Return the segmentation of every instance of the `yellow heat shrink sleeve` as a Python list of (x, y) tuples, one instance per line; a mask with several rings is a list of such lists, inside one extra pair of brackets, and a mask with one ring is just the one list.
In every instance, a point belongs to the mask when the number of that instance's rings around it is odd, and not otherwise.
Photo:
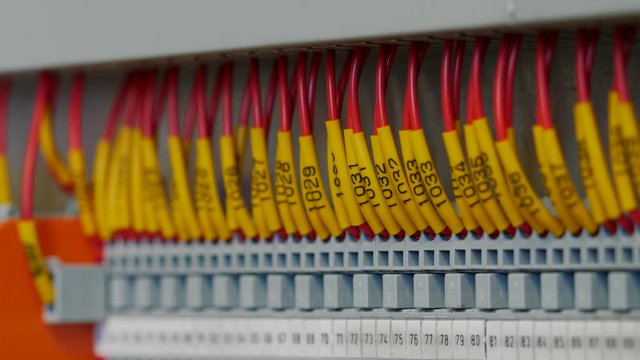
[(400, 147), (404, 163), (403, 164), (406, 175), (407, 182), (414, 200), (423, 218), (427, 220), (429, 225), (436, 233), (440, 233), (447, 226), (438, 213), (430, 199), (428, 194), (427, 189), (422, 180), (422, 176), (419, 169), (418, 164), (413, 151), (411, 141), (411, 130), (399, 130), (399, 137)]
[(327, 171), (329, 183), (329, 191), (331, 198), (331, 202), (339, 224), (342, 229), (346, 229), (351, 226), (355, 226), (354, 223), (349, 215), (344, 199), (344, 194), (341, 187), (341, 181), (338, 175), (339, 174), (338, 167), (336, 164), (336, 156), (332, 149), (330, 140), (327, 137), (326, 146), (326, 157)]
[[(480, 226), (472, 211), (472, 206), (478, 207), (480, 204), (476, 191), (471, 179), (468, 168), (462, 149), (458, 133), (455, 129), (450, 131), (445, 131), (442, 135), (450, 166), (452, 187), (456, 202), (461, 215), (464, 226), (468, 231), (474, 230)], [(495, 227), (488, 220), (488, 215), (482, 214), (482, 221), (490, 223), (490, 227), (495, 231)], [(480, 211), (485, 211), (480, 207)], [(489, 232), (489, 229), (484, 230)]]
[[(377, 129), (380, 145), (385, 162), (388, 167), (395, 190), (396, 194), (414, 223), (420, 231), (429, 227), (438, 233), (444, 229), (445, 226), (441, 219), (435, 227), (431, 225), (431, 221), (423, 216), (421, 209), (417, 202), (414, 198), (410, 184), (405, 174), (402, 162), (401, 162), (393, 134), (390, 126), (384, 126)], [(439, 219), (439, 215), (437, 218), (431, 220)]]
[(109, 141), (101, 138), (98, 142), (96, 146), (93, 168), (93, 172), (92, 176), (93, 180), (93, 189), (94, 209), (96, 216), (96, 223), (99, 235), (102, 240), (108, 240), (111, 236), (108, 223), (107, 215), (106, 202), (105, 198), (106, 194), (106, 188), (108, 173), (109, 160), (111, 149), (111, 145)]
[(574, 110), (576, 114), (576, 120), (582, 124), (581, 128), (584, 134), (584, 141), (586, 145), (586, 152), (591, 162), (591, 168), (599, 194), (600, 200), (604, 207), (604, 211), (608, 219), (614, 220), (620, 217), (621, 211), (606, 162), (600, 136), (592, 106), (590, 102), (577, 104)]
[(0, 204), (10, 204), (12, 200), (11, 197), (10, 180), (8, 168), (8, 164), (7, 159), (5, 153), (0, 156)]
[(249, 136), (249, 130), (247, 126), (243, 125), (238, 125), (235, 130), (234, 135), (234, 152), (237, 159), (237, 163), (240, 169), (242, 169), (242, 164), (244, 164), (244, 160), (246, 151), (246, 146), (247, 140)]
[(130, 176), (130, 160), (129, 156), (131, 149), (131, 130), (128, 126), (124, 126), (119, 129), (116, 139), (113, 155), (110, 160), (108, 176), (107, 193), (107, 204), (110, 233), (121, 230), (129, 229), (131, 227), (130, 210), (129, 186)]
[(494, 195), (498, 200), (509, 222), (515, 227), (519, 227), (524, 223), (524, 219), (509, 190), (498, 157), (494, 144), (493, 137), (487, 120), (485, 117), (474, 120), (473, 125), (479, 146), (482, 154), (486, 155), (486, 171), (489, 172), (491, 180), (495, 181)]
[(611, 165), (612, 173), (618, 200), (622, 211), (627, 212), (631, 211), (637, 208), (638, 204), (626, 157), (619, 113), (619, 96), (616, 91), (611, 90), (608, 95), (608, 123), (609, 145), (609, 158)]
[[(329, 202), (323, 185), (319, 166), (317, 159), (313, 135), (298, 136), (300, 153), (300, 177), (302, 196), (304, 204), (308, 214), (317, 212), (327, 230), (332, 236), (336, 237), (341, 235), (343, 231), (338, 222), (335, 214)], [(321, 238), (326, 239), (326, 237)]]
[(277, 141), (275, 171), (275, 187), (276, 199), (285, 230), (290, 234), (297, 232), (301, 235), (307, 235), (312, 231), (312, 227), (301, 199), (294, 157), (292, 136), (290, 131), (279, 131), (277, 134)]
[[(423, 129), (413, 130), (401, 131), (400, 135), (401, 143), (403, 147), (403, 155), (408, 173), (415, 170), (417, 168), (422, 178), (422, 181), (427, 190), (429, 198), (440, 216), (453, 233), (460, 233), (465, 227), (462, 220), (456, 211), (452, 203), (445, 192), (443, 184), (438, 174), (429, 149)], [(416, 162), (412, 163), (409, 156), (405, 157), (405, 152), (408, 152), (409, 146)], [(408, 133), (409, 140), (403, 141), (404, 135)]]
[(545, 148), (545, 141), (543, 138), (543, 128), (538, 125), (534, 125), (532, 129), (535, 147), (536, 155), (545, 190), (562, 224), (570, 233), (575, 234), (580, 230), (580, 226), (569, 210), (560, 193), (559, 187), (552, 173)]
[(78, 149), (71, 149), (68, 154), (69, 168), (72, 176), (74, 187), (74, 193), (78, 208), (79, 218), (83, 232), (87, 236), (95, 236), (97, 233), (93, 208), (86, 179), (85, 168), (85, 160), (82, 150)]
[[(256, 227), (244, 203), (244, 199), (242, 194), (239, 170), (236, 161), (234, 142), (233, 136), (223, 135), (220, 138), (220, 149), (222, 176), (227, 200), (227, 215), (233, 213), (237, 224), (247, 238), (254, 238), (257, 234)], [(234, 231), (238, 229), (233, 227), (234, 223), (227, 220), (230, 230)]]
[(513, 152), (513, 154), (517, 156), (518, 152), (517, 151), (517, 147), (515, 141), (515, 129), (512, 127), (508, 127), (507, 130), (507, 139), (509, 143), (512, 148)]
[(575, 123), (575, 131), (578, 154), (580, 174), (586, 199), (588, 200), (590, 211), (596, 224), (603, 224), (607, 219), (604, 207), (596, 181), (591, 157), (586, 143), (584, 127), (584, 122), (576, 116)]
[(496, 141), (495, 145), (502, 164), (509, 189), (516, 203), (527, 222), (537, 234), (541, 234), (546, 230), (557, 236), (561, 236), (564, 232), (564, 228), (560, 222), (554, 217), (540, 200), (538, 196), (533, 189), (529, 181), (527, 176), (524, 172), (509, 140)]
[(51, 172), (54, 178), (63, 189), (72, 189), (73, 185), (72, 176), (64, 161), (60, 155), (55, 143), (54, 135), (52, 126), (51, 115), (51, 108), (47, 107), (43, 114), (39, 131), (39, 145), (42, 155), (45, 160), (47, 167)]
[(177, 199), (181, 212), (181, 216), (184, 221), (188, 233), (189, 239), (196, 239), (202, 236), (197, 216), (194, 207), (189, 186), (185, 161), (184, 146), (182, 139), (178, 136), (169, 136), (168, 143), (169, 152), (173, 176), (175, 195), (179, 198)]
[(635, 193), (637, 197), (640, 196), (640, 141), (636, 117), (633, 106), (630, 102), (620, 101), (618, 104), (618, 108), (617, 112), (619, 118), (622, 137), (622, 141), (625, 153), (625, 157), (628, 164), (629, 173), (635, 189)]
[(372, 163), (368, 147), (363, 132), (353, 132), (351, 140), (352, 146), (360, 168), (360, 173), (367, 188), (367, 194), (378, 217), (390, 235), (396, 235), (401, 231), (401, 227), (392, 214), (385, 200)]
[(212, 152), (212, 145), (209, 139), (200, 138), (196, 140), (195, 179), (195, 192), (196, 206), (202, 223), (210, 224), (212, 227), (213, 235), (209, 238), (213, 240), (216, 236), (225, 240), (230, 240), (232, 234), (227, 223), (224, 210), (218, 188), (217, 179)]
[(358, 204), (360, 210), (367, 223), (374, 233), (378, 234), (382, 232), (385, 228), (378, 216), (374, 208), (373, 203), (370, 199), (370, 195), (373, 195), (368, 187), (370, 182), (370, 178), (364, 176), (361, 172), (362, 167), (359, 163), (353, 145), (353, 129), (344, 129), (345, 156), (349, 173), (349, 183)]
[(147, 187), (153, 207), (153, 212), (158, 223), (160, 231), (165, 239), (175, 238), (176, 232), (175, 227), (170, 213), (158, 164), (157, 155), (154, 142), (152, 138), (143, 137), (141, 145), (142, 149), (142, 155), (144, 167), (145, 185)]
[[(502, 232), (510, 225), (495, 195), (497, 186), (493, 169), (489, 167), (488, 156), (480, 149), (479, 140), (476, 135), (473, 124), (465, 124), (463, 128), (465, 138), (469, 168), (469, 172), (472, 178), (472, 182), (481, 203), (481, 206), (472, 206), (472, 212), (482, 227), (484, 228), (483, 223), (480, 219), (482, 215), (480, 211), (475, 209), (483, 208), (496, 229)], [(492, 231), (487, 232), (492, 234)]]
[(553, 177), (559, 188), (563, 200), (576, 221), (591, 234), (595, 233), (598, 229), (598, 226), (580, 198), (576, 190), (566, 165), (560, 144), (555, 129), (543, 129), (543, 137), (545, 140), (545, 148), (547, 160)]
[[(408, 235), (413, 235), (418, 229), (417, 225), (415, 224), (396, 193), (393, 181), (391, 178), (390, 170), (387, 165), (380, 142), (378, 135), (370, 135), (370, 139), (375, 171), (382, 195), (392, 215), (403, 230)], [(420, 225), (426, 225), (425, 219), (420, 219)]]
[(132, 129), (130, 169), (130, 185), (131, 221), (133, 230), (138, 233), (144, 232), (153, 233), (158, 233), (157, 221), (149, 221), (153, 211), (148, 209), (150, 203), (147, 189), (144, 185), (145, 180), (143, 175), (142, 150), (141, 146), (142, 140), (142, 134), (139, 128)]
[(36, 290), (43, 304), (49, 305), (54, 303), (54, 290), (51, 278), (44, 258), (41, 252), (35, 222), (32, 220), (20, 220), (17, 224), (17, 229), (23, 248), (31, 274)]
[(257, 196), (260, 201), (261, 207), (268, 231), (272, 233), (278, 231), (282, 226), (278, 215), (278, 211), (273, 193), (272, 183), (270, 174), (267, 148), (266, 143), (266, 135), (263, 128), (251, 128), (250, 132), (253, 161), (252, 178), (252, 197)]
[(333, 202), (342, 202), (342, 203), (347, 214), (347, 218), (351, 226), (359, 226), (365, 223), (365, 219), (361, 211), (355, 194), (352, 188), (346, 155), (345, 142), (343, 138), (343, 132), (339, 119), (325, 121), (327, 133), (327, 143), (328, 169), (330, 176), (331, 189)]

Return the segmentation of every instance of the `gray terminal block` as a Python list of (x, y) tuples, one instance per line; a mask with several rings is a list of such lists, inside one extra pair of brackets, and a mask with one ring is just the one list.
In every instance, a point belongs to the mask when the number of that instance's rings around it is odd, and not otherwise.
[(575, 304), (575, 295), (573, 273), (555, 272), (550, 272), (540, 274), (541, 294), (541, 309), (559, 311), (574, 308)]
[(458, 309), (473, 308), (475, 305), (475, 278), (474, 274), (464, 273), (452, 273), (448, 274), (445, 274), (445, 308)]
[(607, 278), (607, 274), (603, 272), (575, 272), (575, 307), (580, 310), (587, 310), (587, 311), (603, 309), (607, 308), (608, 304), (607, 287), (608, 289)]
[(508, 307), (508, 296), (507, 275), (499, 273), (479, 273), (475, 275), (475, 285), (476, 289), (475, 306), (480, 309), (488, 310), (503, 309)]
[(353, 307), (353, 279), (352, 275), (346, 274), (326, 274), (323, 276), (324, 298), (324, 306), (329, 309), (344, 309)]
[(413, 289), (414, 302), (413, 306), (417, 308), (428, 309), (435, 309), (444, 307), (445, 292), (444, 287), (444, 274), (415, 274), (413, 277), (413, 283), (414, 291)]
[(106, 315), (106, 273), (104, 268), (98, 265), (70, 264), (65, 264), (56, 258), (49, 258), (47, 264), (52, 276), (55, 295), (55, 302), (50, 306), (44, 308), (44, 320), (48, 323), (77, 323), (96, 322), (102, 320)]
[(158, 286), (157, 282), (154, 282), (154, 277), (147, 275), (136, 276), (133, 286), (133, 304), (137, 309), (142, 310), (147, 310), (156, 306), (158, 297)]
[(269, 308), (278, 310), (290, 308), (294, 307), (295, 301), (294, 287), (293, 280), (293, 276), (289, 275), (273, 274), (275, 275), (267, 275), (267, 305)]
[(363, 309), (378, 308), (382, 306), (382, 277), (378, 274), (355, 274), (353, 278), (353, 297), (354, 307)]
[(295, 275), (295, 305), (298, 309), (309, 310), (317, 309), (323, 307), (324, 300), (323, 291), (323, 280), (321, 276), (317, 275), (303, 275)]
[(108, 278), (109, 296), (109, 302), (108, 304), (111, 310), (118, 311), (124, 309), (129, 305), (129, 301), (130, 295), (128, 289), (127, 277), (123, 276), (112, 276)]
[(239, 280), (240, 284), (240, 307), (247, 309), (253, 309), (262, 308), (267, 305), (266, 284), (266, 280), (264, 276), (256, 275), (241, 275)]
[(211, 306), (212, 302), (212, 290), (211, 277), (209, 276), (197, 274), (191, 274), (186, 276), (186, 280), (185, 289), (186, 293), (185, 302), (186, 307), (196, 310)]
[(608, 274), (609, 296), (609, 302), (608, 304), (610, 309), (622, 311), (640, 308), (640, 273), (635, 272), (613, 271)]
[(383, 307), (389, 309), (405, 309), (413, 307), (414, 294), (413, 293), (413, 276), (408, 274), (385, 274), (382, 276), (383, 294)]
[(508, 276), (508, 300), (509, 308), (516, 310), (527, 310), (540, 308), (541, 299), (540, 294), (540, 278), (538, 274), (530, 273), (510, 273)]
[(175, 275), (164, 275), (160, 277), (160, 301), (159, 306), (165, 310), (174, 310), (184, 305), (184, 282), (183, 278)]
[(238, 277), (234, 275), (214, 275), (212, 280), (213, 294), (212, 293), (214, 307), (223, 309), (227, 309), (239, 306), (238, 281)]

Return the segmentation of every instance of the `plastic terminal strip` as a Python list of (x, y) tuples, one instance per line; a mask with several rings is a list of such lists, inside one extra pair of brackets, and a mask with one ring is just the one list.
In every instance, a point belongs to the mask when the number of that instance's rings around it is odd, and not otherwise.
[(65, 264), (55, 257), (46, 260), (53, 280), (56, 297), (53, 305), (44, 309), (43, 314), (45, 321), (50, 324), (77, 323), (95, 322), (103, 320), (106, 314), (106, 292), (105, 271), (104, 267), (95, 265)]
[(332, 239), (328, 242), (286, 240), (276, 239), (272, 242), (246, 243), (236, 240), (229, 243), (179, 243), (116, 241), (106, 247), (110, 313), (198, 312), (209, 310), (243, 309), (249, 311), (264, 309), (278, 310), (351, 309), (509, 309), (516, 311), (542, 309), (552, 311), (574, 309), (584, 311), (606, 310), (627, 311), (640, 308), (640, 239), (636, 236), (565, 237), (561, 239), (530, 237), (468, 240), (420, 239), (356, 241)]
[(96, 353), (108, 359), (176, 359), (249, 358), (263, 359), (280, 358), (351, 358), (492, 360), (533, 359), (636, 359), (640, 349), (640, 321), (593, 319), (588, 321), (566, 318), (548, 318), (540, 315), (512, 317), (492, 313), (487, 320), (475, 314), (435, 314), (427, 319), (412, 313), (370, 313), (344, 314), (342, 318), (329, 317), (325, 313), (302, 317), (284, 313), (277, 316), (245, 317), (236, 315), (204, 317), (180, 316), (112, 316), (101, 326), (95, 347)]

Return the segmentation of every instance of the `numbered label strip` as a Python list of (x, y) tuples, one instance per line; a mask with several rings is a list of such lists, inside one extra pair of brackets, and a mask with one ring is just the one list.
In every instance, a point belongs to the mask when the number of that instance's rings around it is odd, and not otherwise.
[(431, 319), (427, 320), (365, 319), (240, 318), (167, 316), (147, 317), (139, 316), (112, 316), (105, 321), (97, 332), (96, 353), (105, 358), (203, 359), (236, 357), (249, 358), (331, 358), (342, 359), (357, 358), (374, 359), (468, 359), (472, 360), (595, 359), (637, 359), (640, 352), (640, 320), (591, 320), (587, 321), (525, 320), (461, 320)]

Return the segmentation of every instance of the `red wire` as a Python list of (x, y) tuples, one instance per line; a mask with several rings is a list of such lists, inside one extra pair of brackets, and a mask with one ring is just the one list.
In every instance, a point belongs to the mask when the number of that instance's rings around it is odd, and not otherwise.
[(511, 45), (511, 37), (507, 34), (503, 38), (497, 57), (494, 81), (493, 101), (494, 115), (494, 121), (496, 132), (496, 137), (498, 141), (506, 140), (507, 136), (505, 117), (506, 104), (505, 100), (505, 87), (506, 83), (505, 74), (507, 58)]
[[(153, 119), (154, 115), (154, 92), (156, 76), (157, 76), (155, 71), (151, 71), (144, 75), (144, 81), (142, 87), (143, 91), (142, 104), (142, 115), (143, 127), (142, 125), (143, 136), (150, 138), (154, 136), (154, 123)], [(161, 94), (160, 99), (167, 97)], [(156, 116), (160, 114), (157, 112)], [(162, 93), (165, 93), (163, 89)], [(164, 105), (160, 106), (164, 108)], [(157, 109), (161, 107), (156, 107)]]
[(79, 73), (74, 76), (72, 83), (70, 98), (69, 123), (69, 145), (70, 149), (82, 149), (82, 129), (81, 125), (83, 96), (84, 94), (84, 83), (85, 81), (83, 73)]
[(250, 89), (251, 97), (251, 102), (253, 109), (253, 127), (258, 128), (264, 128), (263, 115), (262, 110), (260, 89), (259, 80), (259, 72), (257, 59), (251, 58), (249, 66), (249, 78), (248, 80)]
[(536, 67), (535, 65), (536, 79), (537, 109), (537, 114), (536, 119), (539, 125), (545, 128), (553, 128), (553, 123), (548, 93), (548, 73), (553, 54), (553, 48), (555, 44), (551, 34), (546, 32), (539, 32), (536, 50)]
[(166, 97), (168, 102), (167, 111), (168, 109), (169, 134), (172, 136), (180, 137), (179, 109), (178, 91), (177, 84), (178, 70), (176, 67), (172, 67), (167, 70), (165, 77), (167, 82), (167, 93)]
[(308, 88), (307, 99), (309, 107), (309, 113), (310, 123), (313, 123), (315, 112), (315, 101), (316, 97), (317, 81), (319, 72), (320, 62), (322, 58), (322, 53), (313, 53), (309, 70)]
[[(187, 110), (185, 116), (185, 126), (183, 132), (183, 139), (187, 140), (191, 140), (195, 129), (196, 119), (196, 108), (195, 97), (197, 81), (194, 79), (191, 86), (188, 103)], [(203, 137), (199, 134), (197, 134), (199, 138)], [(219, 81), (222, 82), (222, 77)], [(216, 78), (216, 83), (218, 80)], [(215, 112), (214, 115), (215, 118)], [(209, 119), (212, 120), (212, 118)]]
[(634, 29), (625, 27), (616, 28), (614, 44), (614, 70), (615, 86), (619, 94), (621, 101), (630, 101), (630, 99), (627, 81), (626, 66), (627, 60), (633, 39), (633, 35)]
[(339, 117), (337, 102), (335, 68), (335, 50), (327, 50), (326, 58), (325, 71), (326, 92), (327, 100), (327, 106), (328, 118), (331, 120), (338, 119)]
[(209, 105), (207, 108), (207, 116), (209, 127), (208, 132), (211, 133), (213, 128), (215, 125), (215, 121), (217, 117), (221, 96), (221, 89), (223, 73), (224, 66), (217, 67), (218, 68), (214, 82), (212, 93)]
[(275, 61), (272, 66), (265, 103), (265, 110), (263, 114), (263, 118), (265, 123), (265, 129), (269, 130), (272, 118), (276, 95), (278, 82), (278, 70), (277, 61)]
[(576, 48), (575, 69), (575, 73), (577, 92), (578, 101), (581, 102), (589, 101), (589, 93), (588, 86), (586, 58), (587, 54), (586, 44), (587, 38), (586, 30), (582, 29), (578, 31)]
[(374, 125), (374, 133), (377, 128), (388, 125), (386, 118), (386, 88), (387, 64), (390, 48), (386, 45), (381, 45), (378, 52), (376, 68), (375, 100)]
[(404, 130), (408, 130), (412, 129), (412, 107), (415, 105), (410, 103), (416, 99), (411, 96), (412, 88), (412, 78), (415, 84), (415, 79), (413, 78), (417, 75), (416, 66), (416, 59), (420, 43), (412, 42), (409, 49), (409, 55), (407, 69), (407, 81), (405, 89), (405, 93), (403, 107), (403, 120), (402, 127)]
[[(165, 74), (165, 76), (160, 87), (160, 91), (159, 96), (155, 97), (152, 101), (152, 113), (151, 111), (152, 133), (154, 137), (156, 133), (162, 117), (162, 114), (165, 110), (167, 102), (167, 98), (169, 91), (169, 78)], [(155, 88), (155, 84), (153, 87)]]
[(197, 120), (198, 128), (198, 133), (201, 138), (209, 138), (211, 131), (210, 123), (208, 118), (205, 100), (206, 92), (206, 67), (202, 64), (197, 70), (194, 81), (194, 88), (195, 116)]
[(588, 33), (587, 42), (587, 46), (585, 58), (586, 68), (587, 88), (589, 94), (591, 90), (591, 84), (590, 80), (592, 75), (593, 65), (595, 58), (596, 47), (599, 35), (598, 30), (593, 29)]
[(278, 85), (280, 105), (280, 131), (285, 132), (290, 131), (291, 123), (291, 118), (292, 112), (290, 107), (291, 103), (290, 91), (288, 86), (287, 75), (287, 57), (283, 55), (279, 57), (277, 61), (278, 67)]
[(11, 84), (9, 80), (5, 79), (0, 79), (0, 154), (6, 154), (7, 123), (8, 111), (10, 96), (10, 88)]
[(419, 111), (418, 94), (417, 96), (418, 86), (417, 82), (421, 67), (429, 47), (429, 43), (413, 43), (411, 46), (414, 47), (415, 44), (415, 53), (413, 59), (413, 63), (410, 62), (409, 66), (408, 81), (410, 89), (409, 90), (409, 98), (411, 129), (418, 130), (422, 128)]
[(297, 101), (299, 108), (299, 113), (301, 133), (304, 137), (312, 134), (310, 121), (308, 100), (307, 96), (306, 71), (307, 58), (306, 53), (300, 52), (297, 58), (295, 76), (297, 96)]
[(509, 52), (507, 70), (506, 88), (505, 109), (505, 124), (506, 128), (513, 128), (513, 96), (515, 88), (516, 66), (522, 40), (522, 35), (512, 35), (511, 45)]
[(460, 120), (460, 96), (462, 77), (462, 73), (464, 56), (466, 48), (466, 40), (457, 40), (456, 45), (453, 62), (453, 75), (452, 84), (453, 88), (452, 92), (452, 101), (454, 120)]
[(358, 48), (355, 52), (353, 60), (350, 67), (349, 90), (347, 109), (347, 127), (351, 129), (355, 132), (361, 132), (361, 125), (358, 92), (359, 94), (358, 87), (364, 62), (369, 52), (369, 48)]
[(452, 65), (451, 56), (453, 44), (453, 40), (445, 40), (441, 61), (441, 102), (445, 131), (451, 131), (455, 130), (455, 122), (453, 104), (453, 97), (451, 77), (452, 76), (451, 65)]
[[(223, 74), (222, 95), (222, 111), (223, 127), (222, 131), (224, 136), (233, 136), (233, 122), (232, 118), (233, 106), (233, 99), (232, 95), (233, 87), (233, 63), (229, 63), (224, 66)], [(243, 103), (245, 102), (244, 98), (249, 98), (243, 94)], [(245, 89), (244, 93), (247, 93), (247, 89)]]
[(467, 102), (468, 110), (467, 114), (469, 123), (484, 116), (481, 79), (482, 67), (484, 61), (484, 57), (488, 44), (488, 38), (484, 37), (478, 37), (475, 41), (473, 49), (470, 79), (469, 79)]
[(343, 65), (338, 82), (337, 91), (337, 112), (339, 116), (341, 115), (344, 98), (344, 96), (349, 79), (350, 71), (350, 67), (353, 60), (354, 52), (352, 49), (349, 53)]
[(30, 129), (25, 152), (25, 158), (23, 171), (22, 188), (22, 219), (29, 219), (33, 218), (33, 194), (35, 171), (38, 149), (39, 131), (42, 118), (47, 105), (50, 89), (54, 81), (51, 75), (47, 73), (41, 73), (38, 78), (35, 101), (32, 116)]
[(117, 122), (120, 117), (124, 107), (125, 102), (130, 94), (132, 90), (132, 85), (135, 75), (133, 74), (129, 74), (121, 85), (117, 93), (114, 101), (111, 107), (109, 115), (103, 133), (102, 138), (107, 141), (111, 141), (115, 133)]

